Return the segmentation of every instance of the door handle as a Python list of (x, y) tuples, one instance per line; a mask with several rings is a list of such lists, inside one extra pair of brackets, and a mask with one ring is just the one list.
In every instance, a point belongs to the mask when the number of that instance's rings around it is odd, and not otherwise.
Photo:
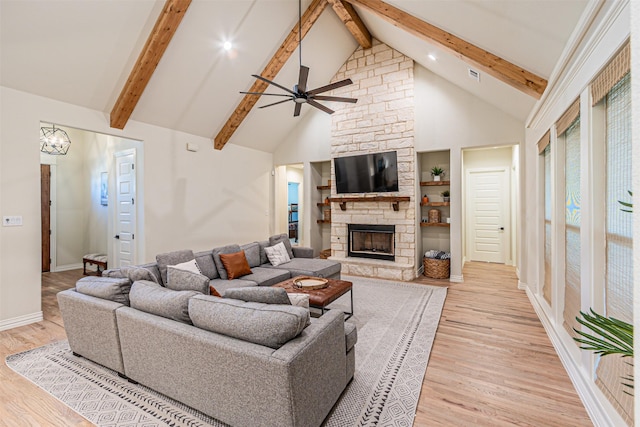
[(504, 231), (504, 227), (500, 227), (499, 230)]
[(116, 235), (114, 236), (116, 239), (120, 239), (120, 235)]

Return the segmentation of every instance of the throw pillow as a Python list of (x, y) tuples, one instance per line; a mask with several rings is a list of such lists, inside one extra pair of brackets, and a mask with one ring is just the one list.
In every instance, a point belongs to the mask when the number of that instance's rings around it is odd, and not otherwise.
[(284, 288), (270, 287), (266, 286), (264, 287), (256, 287), (234, 288), (226, 289), (224, 297), (227, 298), (241, 300), (249, 302), (255, 302), (269, 304), (278, 304), (291, 305), (291, 303)]
[(293, 259), (294, 257), (293, 251), (291, 243), (287, 234), (282, 234), (278, 235), (270, 236), (269, 241), (270, 246), (273, 246), (279, 243), (283, 243), (290, 259)]
[(187, 290), (197, 291), (204, 294), (208, 294), (210, 281), (206, 276), (190, 271), (177, 268), (177, 266), (167, 266), (167, 281), (166, 288), (178, 291)]
[(238, 244), (232, 244), (226, 246), (215, 248), (212, 251), (215, 264), (219, 275), (222, 280), (228, 280), (228, 276), (224, 266), (220, 258), (220, 254), (225, 254), (236, 253), (242, 250)]
[(284, 243), (281, 242), (271, 247), (267, 247), (264, 249), (270, 262), (273, 266), (277, 266), (291, 261), (291, 259), (286, 250)]
[(76, 283), (76, 291), (83, 294), (120, 303), (126, 305), (130, 305), (129, 297), (131, 282), (128, 278), (104, 277), (85, 277), (80, 279)]
[(288, 293), (287, 295), (291, 305), (303, 307), (307, 309), (309, 309), (309, 296), (308, 294), (298, 293)]
[(222, 295), (217, 291), (213, 285), (209, 285), (209, 290), (210, 295), (218, 297), (222, 297)]
[(260, 256), (260, 245), (256, 242), (247, 244), (243, 245), (242, 244), (241, 248), (245, 253), (246, 258), (250, 268), (258, 267), (261, 263)]
[(189, 261), (177, 264), (171, 266), (178, 269), (187, 271), (198, 274), (202, 274), (202, 273), (195, 259)]
[(197, 263), (200, 270), (202, 274), (206, 276), (210, 279), (215, 279), (219, 277), (216, 267), (212, 252), (210, 249), (209, 251), (205, 251), (194, 254)]
[(252, 273), (245, 255), (244, 251), (228, 254), (220, 254), (221, 263), (222, 262), (227, 273), (228, 280), (232, 280), (248, 274)]
[(129, 266), (127, 267), (123, 267), (122, 270), (123, 273), (132, 283), (139, 280), (146, 280), (154, 282), (159, 284), (159, 281), (155, 274), (154, 274), (149, 270), (143, 267), (135, 266)]
[(192, 250), (181, 250), (168, 253), (160, 254), (156, 256), (156, 260), (162, 281), (161, 285), (162, 284), (166, 284), (167, 278), (167, 265), (174, 265), (195, 259), (194, 255)]

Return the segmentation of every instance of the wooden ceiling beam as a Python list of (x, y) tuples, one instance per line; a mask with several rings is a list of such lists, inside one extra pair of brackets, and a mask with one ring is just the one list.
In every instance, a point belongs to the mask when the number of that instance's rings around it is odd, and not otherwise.
[(537, 99), (541, 97), (548, 83), (547, 80), (507, 61), (456, 36), (421, 20), (381, 0), (346, 0), (349, 4), (361, 6), (377, 15), (395, 26), (404, 30), (417, 37), (429, 42), (434, 42), (448, 50), (464, 61), (477, 67), (481, 70), (503, 82)]
[(342, 21), (362, 48), (367, 49), (372, 47), (372, 36), (352, 5), (342, 0), (328, 0), (336, 14)]
[(166, 0), (164, 7), (137, 60), (110, 114), (110, 126), (119, 129), (124, 128), (151, 78), (168, 45), (179, 26), (192, 0)]
[[(223, 126), (214, 139), (214, 148), (218, 150), (222, 149), (258, 101), (261, 96), (251, 95), (245, 95), (234, 111)], [(286, 62), (299, 46), (298, 35), (298, 22), (296, 24), (273, 56), (260, 75), (269, 80), (273, 80)], [(328, 4), (326, 0), (313, 0), (302, 16), (301, 21), (301, 36), (303, 39), (322, 13)], [(247, 92), (264, 92), (268, 85), (265, 81), (257, 79)]]

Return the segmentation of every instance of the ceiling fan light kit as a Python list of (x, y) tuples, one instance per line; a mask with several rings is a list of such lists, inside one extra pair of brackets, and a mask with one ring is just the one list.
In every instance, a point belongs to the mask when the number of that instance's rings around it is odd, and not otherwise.
[(265, 78), (259, 75), (252, 75), (252, 76), (287, 92), (287, 94), (259, 92), (240, 92), (241, 94), (262, 96), (261, 95), (285, 97), (288, 98), (258, 107), (261, 109), (291, 101), (295, 103), (293, 116), (296, 117), (300, 115), (302, 104), (308, 104), (329, 114), (335, 113), (333, 110), (316, 101), (330, 101), (352, 103), (356, 103), (357, 99), (353, 98), (319, 95), (319, 94), (343, 87), (353, 83), (351, 79), (346, 79), (311, 90), (307, 91), (307, 83), (309, 72), (309, 68), (302, 65), (301, 41), (302, 25), (301, 0), (299, 0), (299, 20), (298, 24), (299, 60), (299, 73), (298, 84), (294, 85), (293, 90)]

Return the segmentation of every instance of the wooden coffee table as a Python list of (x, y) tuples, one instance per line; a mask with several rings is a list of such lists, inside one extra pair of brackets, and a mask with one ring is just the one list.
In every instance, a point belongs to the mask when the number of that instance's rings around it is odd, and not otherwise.
[(353, 315), (353, 301), (352, 282), (335, 279), (328, 279), (328, 284), (327, 288), (309, 290), (295, 286), (294, 283), (294, 278), (282, 282), (272, 286), (277, 287), (284, 288), (287, 293), (301, 293), (309, 295), (309, 303), (310, 307), (316, 308), (321, 310), (321, 315), (324, 314), (328, 305), (347, 293), (350, 292), (351, 311), (345, 313), (347, 319)]

